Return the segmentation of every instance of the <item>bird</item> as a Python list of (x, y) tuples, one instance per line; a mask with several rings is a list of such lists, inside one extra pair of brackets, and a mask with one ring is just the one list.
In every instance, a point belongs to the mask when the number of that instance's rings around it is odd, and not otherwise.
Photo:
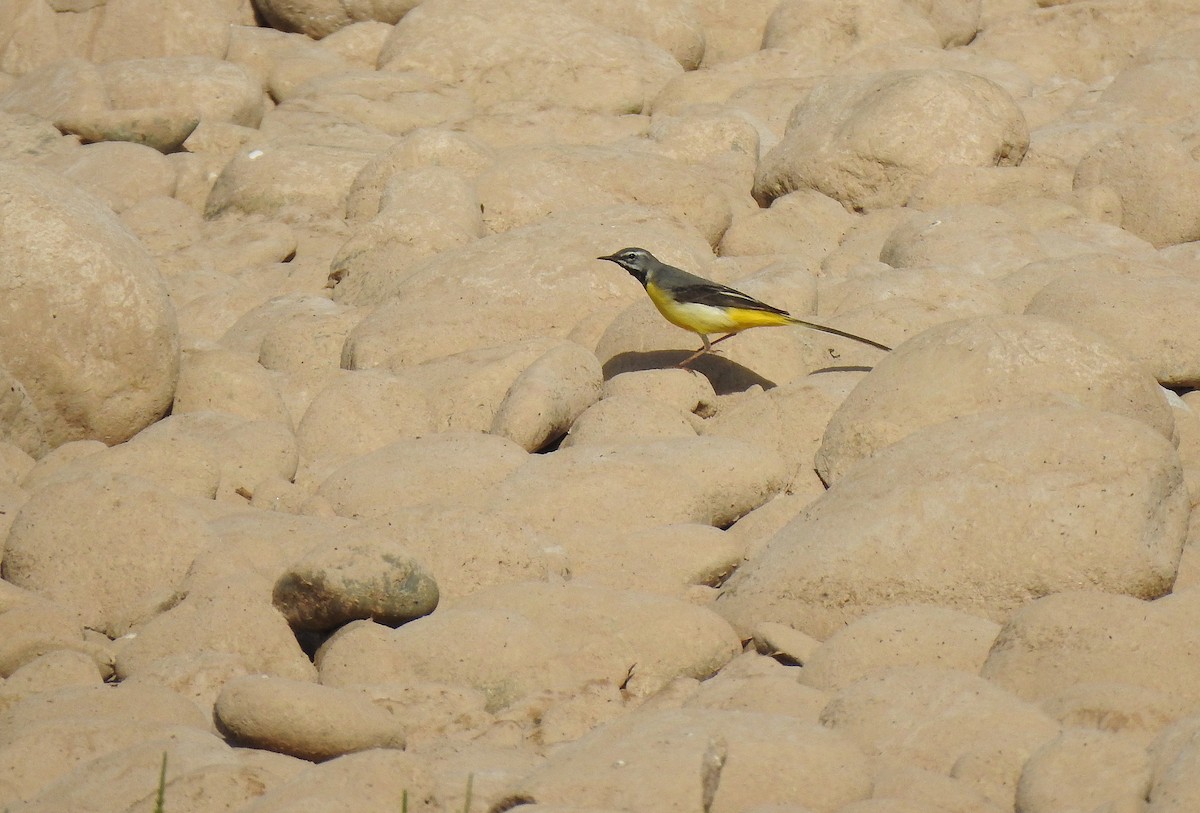
[[(613, 254), (596, 258), (617, 264), (640, 282), (661, 315), (674, 325), (697, 334), (702, 338), (703, 346), (676, 366), (685, 367), (700, 356), (712, 352), (712, 346), (748, 328), (770, 326), (797, 325), (850, 339), (886, 351), (892, 349), (883, 344), (842, 330), (793, 317), (786, 311), (767, 304), (738, 290), (706, 279), (660, 261), (644, 248), (628, 247)], [(708, 337), (711, 333), (726, 333), (712, 342)]]

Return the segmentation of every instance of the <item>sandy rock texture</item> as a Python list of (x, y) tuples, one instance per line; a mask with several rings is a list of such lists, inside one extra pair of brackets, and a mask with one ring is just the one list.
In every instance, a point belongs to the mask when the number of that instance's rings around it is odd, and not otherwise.
[[(114, 0), (12, 0), (0, 7), (0, 808), (11, 813), (156, 813), (161, 780), (165, 813), (505, 813), (1193, 813), (1200, 808), (1200, 434), (1200, 7), (1192, 0)], [(664, 320), (636, 279), (600, 257), (630, 246), (822, 325), (870, 338), (891, 351), (799, 326), (746, 331), (681, 369), (701, 338)]]
[(10, 432), (24, 440), (23, 448), (38, 456), (69, 440), (92, 438), (110, 443), (126, 440), (167, 412), (178, 374), (180, 337), (165, 285), (148, 250), (122, 226), (110, 208), (66, 178), (35, 167), (6, 162), (2, 167), (4, 232), (0, 239), (0, 253), (8, 270), (4, 278), (4, 318), (0, 325), (7, 348), (3, 366), (14, 393), (23, 393), (28, 400)]

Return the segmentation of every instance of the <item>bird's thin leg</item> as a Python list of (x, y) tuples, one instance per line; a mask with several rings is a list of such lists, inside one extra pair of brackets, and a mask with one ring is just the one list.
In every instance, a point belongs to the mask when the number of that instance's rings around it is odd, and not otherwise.
[(685, 367), (694, 360), (711, 351), (711, 344), (707, 334), (699, 334), (703, 341), (703, 347), (687, 358), (675, 365), (681, 368)]
[(738, 334), (736, 331), (727, 334), (716, 340), (712, 341), (710, 347), (726, 340)]

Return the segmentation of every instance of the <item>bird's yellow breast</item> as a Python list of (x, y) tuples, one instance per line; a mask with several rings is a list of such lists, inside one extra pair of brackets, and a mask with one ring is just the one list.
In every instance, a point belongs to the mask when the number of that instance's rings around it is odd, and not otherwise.
[(790, 318), (779, 314), (746, 308), (722, 308), (710, 305), (675, 301), (660, 288), (652, 283), (646, 283), (646, 291), (659, 311), (667, 320), (681, 328), (701, 334), (730, 333), (753, 327), (786, 325), (792, 322)]

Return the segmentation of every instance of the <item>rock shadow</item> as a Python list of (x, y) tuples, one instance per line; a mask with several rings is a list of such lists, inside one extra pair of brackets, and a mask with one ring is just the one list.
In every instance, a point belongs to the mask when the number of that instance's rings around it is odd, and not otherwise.
[[(778, 386), (775, 382), (760, 375), (751, 369), (719, 355), (707, 354), (694, 360), (687, 368), (709, 379), (717, 395), (746, 391), (757, 384), (765, 390)], [(663, 350), (658, 351), (618, 353), (603, 364), (603, 378), (607, 380), (621, 373), (648, 370), (673, 368), (691, 355), (693, 351), (681, 350)]]

